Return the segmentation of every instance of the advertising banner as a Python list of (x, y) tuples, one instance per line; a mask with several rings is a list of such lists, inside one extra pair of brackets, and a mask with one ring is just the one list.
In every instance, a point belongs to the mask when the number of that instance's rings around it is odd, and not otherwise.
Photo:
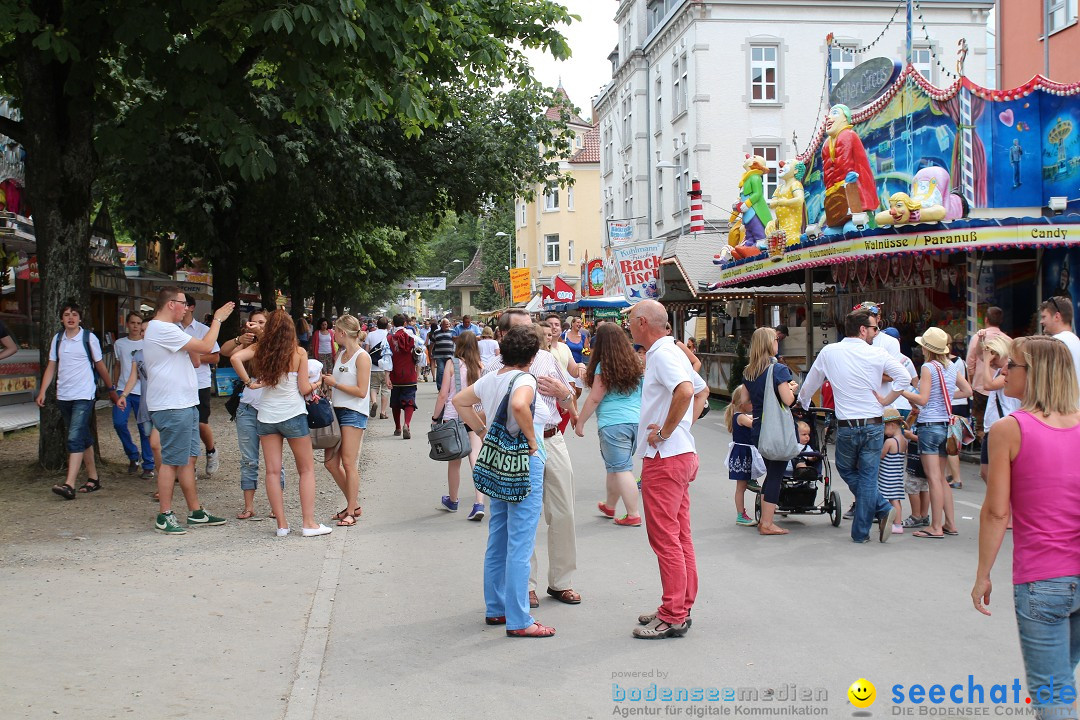
[(583, 290), (582, 295), (586, 295), (592, 297), (604, 296), (605, 276), (605, 272), (602, 259), (598, 258), (594, 258), (588, 261), (586, 272), (586, 284), (582, 285)]
[(510, 270), (511, 288), (511, 303), (526, 302), (530, 299), (530, 272), (529, 268), (514, 268)]
[(664, 243), (661, 239), (646, 242), (612, 247), (614, 269), (620, 277), (625, 296), (630, 303), (635, 303), (643, 299), (657, 299), (659, 270)]
[(439, 276), (437, 277), (418, 277), (407, 280), (401, 283), (397, 286), (399, 289), (424, 291), (431, 290), (446, 290), (446, 276)]
[(614, 219), (607, 221), (608, 236), (609, 244), (615, 246), (633, 242), (634, 238), (634, 219)]

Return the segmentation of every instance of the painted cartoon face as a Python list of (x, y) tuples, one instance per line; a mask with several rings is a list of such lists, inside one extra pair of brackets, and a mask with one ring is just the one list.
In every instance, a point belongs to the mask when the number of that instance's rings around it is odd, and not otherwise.
[(846, 114), (840, 106), (833, 106), (828, 113), (826, 121), (826, 132), (830, 137), (834, 137), (844, 128), (849, 125)]
[(910, 217), (910, 211), (904, 202), (903, 199), (897, 198), (890, 203), (889, 213), (897, 224), (907, 223)]

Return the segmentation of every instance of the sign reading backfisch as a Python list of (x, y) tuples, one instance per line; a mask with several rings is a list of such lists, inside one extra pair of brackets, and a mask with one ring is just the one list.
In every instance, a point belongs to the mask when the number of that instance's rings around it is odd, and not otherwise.
[(620, 246), (612, 248), (614, 267), (622, 282), (625, 296), (630, 303), (635, 303), (643, 299), (657, 299), (658, 293), (657, 284), (663, 244), (662, 240)]

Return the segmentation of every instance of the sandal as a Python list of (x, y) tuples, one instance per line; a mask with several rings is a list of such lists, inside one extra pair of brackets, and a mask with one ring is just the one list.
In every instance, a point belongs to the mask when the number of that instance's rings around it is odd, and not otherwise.
[(331, 519), (340, 521), (349, 516), (348, 508), (346, 508), (332, 516)]
[(685, 622), (676, 625), (668, 623), (656, 617), (653, 622), (645, 627), (635, 628), (632, 633), (635, 638), (644, 639), (661, 639), (671, 637), (680, 637), (686, 634), (689, 629), (689, 624)]
[(759, 535), (765, 536), (780, 535), (784, 535), (789, 534), (789, 530), (773, 525), (772, 526), (766, 527), (759, 526), (758, 529)]
[(102, 486), (98, 478), (89, 478), (84, 485), (79, 488), (78, 492), (83, 493), (91, 493), (100, 490)]
[(74, 488), (66, 484), (57, 484), (52, 487), (52, 492), (68, 500), (74, 500), (76, 497), (76, 492)]
[(350, 515), (347, 514), (345, 517), (339, 519), (336, 524), (340, 527), (351, 527), (357, 525), (356, 516)]
[(535, 622), (526, 628), (515, 630), (505, 630), (508, 637), (536, 638), (545, 638), (555, 636), (555, 628), (545, 626), (538, 622)]
[(245, 509), (236, 514), (236, 519), (241, 520), (245, 520), (254, 518), (255, 514), (254, 510), (249, 510)]
[(939, 535), (931, 533), (925, 530), (920, 530), (912, 533), (912, 537), (923, 539), (943, 539), (944, 534)]
[(943, 530), (944, 535), (951, 536), (958, 536), (959, 534), (960, 533), (956, 530), (952, 530), (944, 529)]
[(548, 587), (546, 592), (550, 596), (566, 604), (571, 604), (573, 605), (581, 603), (581, 596), (572, 589), (556, 590)]

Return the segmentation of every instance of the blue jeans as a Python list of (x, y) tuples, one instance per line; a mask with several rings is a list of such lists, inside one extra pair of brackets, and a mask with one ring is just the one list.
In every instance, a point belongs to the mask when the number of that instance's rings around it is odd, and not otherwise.
[(93, 439), (90, 429), (91, 418), (94, 411), (94, 400), (58, 400), (58, 405), (64, 423), (66, 427), (66, 447), (69, 454), (83, 452), (93, 445)]
[[(1078, 717), (1075, 708), (1070, 707), (1076, 696), (1075, 673), (1080, 657), (1080, 576), (1067, 576), (1014, 585), (1014, 600), (1022, 654), (1025, 668), (1028, 693), (1036, 707), (1037, 717), (1058, 720), (1074, 719)], [(1069, 689), (1067, 694), (1062, 703), (1062, 687)]]
[[(260, 440), (257, 431), (257, 410), (249, 404), (241, 402), (237, 407), (235, 422), (238, 442), (241, 458), (241, 490), (254, 490), (258, 488), (259, 472)], [(285, 487), (285, 474), (283, 466), (281, 476), (281, 488)]]
[(435, 365), (436, 385), (437, 389), (441, 389), (445, 365), (451, 358), (439, 357), (435, 357), (434, 360)]
[(199, 410), (197, 405), (187, 408), (150, 411), (150, 416), (154, 427), (159, 431), (161, 446), (162, 464), (182, 468), (200, 454), (201, 442), (199, 432)]
[(259, 437), (276, 434), (287, 440), (310, 436), (310, 429), (307, 423), (307, 414), (304, 412), (286, 420), (277, 422), (267, 423), (256, 420), (256, 429)]
[(489, 534), (484, 564), (484, 591), (487, 617), (506, 616), (508, 630), (526, 629), (534, 622), (529, 609), (529, 588), (530, 560), (534, 547), (537, 527), (543, 503), (543, 485), (545, 454), (542, 450), (530, 458), (530, 480), (532, 491), (520, 504), (490, 499)]
[(879, 424), (860, 427), (841, 427), (837, 428), (836, 451), (836, 467), (842, 478), (855, 496), (856, 504), (851, 533), (852, 541), (861, 542), (867, 539), (875, 517), (885, 518), (893, 506), (880, 495), (877, 482), (881, 451), (884, 438), (884, 426)]
[[(121, 410), (113, 405), (112, 414), (113, 426), (123, 446), (125, 453), (130, 461), (139, 461), (139, 449), (135, 446), (128, 427), (128, 419), (132, 413), (138, 418), (141, 402), (141, 396), (136, 394), (128, 395), (125, 409)], [(149, 438), (152, 428), (150, 423), (136, 424), (139, 432), (142, 457), (142, 470), (147, 471), (152, 471), (155, 465)]]

